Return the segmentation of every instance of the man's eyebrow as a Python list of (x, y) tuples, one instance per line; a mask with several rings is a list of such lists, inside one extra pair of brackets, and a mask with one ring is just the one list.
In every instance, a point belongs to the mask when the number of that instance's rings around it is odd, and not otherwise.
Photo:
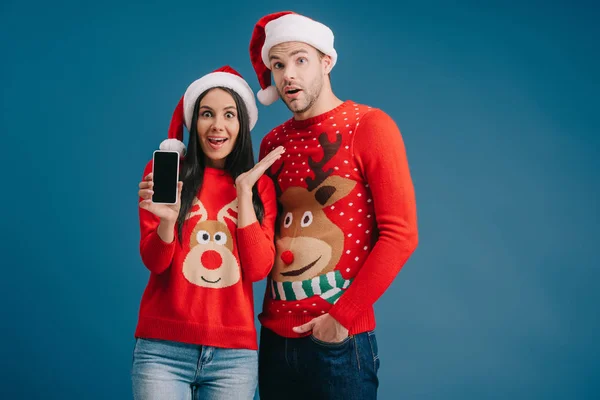
[[(289, 55), (289, 56), (293, 56), (299, 54), (299, 53), (303, 53), (308, 54), (308, 51), (305, 49), (299, 49), (292, 51)], [(269, 60), (275, 60), (275, 59), (279, 60), (280, 58), (276, 55), (271, 55), (269, 58)]]
[(300, 53), (304, 53), (308, 54), (308, 51), (305, 49), (302, 48), (300, 49), (295, 50), (290, 53), (290, 56), (296, 55)]

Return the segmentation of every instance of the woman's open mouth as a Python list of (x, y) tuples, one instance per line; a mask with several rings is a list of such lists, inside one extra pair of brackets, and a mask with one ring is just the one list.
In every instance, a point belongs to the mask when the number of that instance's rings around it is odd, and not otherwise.
[(207, 139), (209, 144), (213, 149), (217, 150), (221, 148), (228, 140), (228, 138), (216, 137), (208, 137)]

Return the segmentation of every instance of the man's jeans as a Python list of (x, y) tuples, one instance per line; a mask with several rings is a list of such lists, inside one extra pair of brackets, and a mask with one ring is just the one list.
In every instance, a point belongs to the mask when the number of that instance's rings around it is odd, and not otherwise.
[(258, 377), (258, 356), (256, 350), (214, 348), (160, 340), (137, 339), (133, 355), (132, 378), (134, 399), (153, 400), (173, 399), (232, 400), (252, 400), (255, 394)]
[(374, 331), (366, 332), (350, 337), (339, 343), (325, 343), (312, 336), (296, 339), (287, 339), (262, 326), (260, 337), (259, 356), (259, 392), (261, 400), (321, 399), (326, 400), (342, 399), (347, 400), (369, 400), (377, 398), (379, 361), (377, 343)]

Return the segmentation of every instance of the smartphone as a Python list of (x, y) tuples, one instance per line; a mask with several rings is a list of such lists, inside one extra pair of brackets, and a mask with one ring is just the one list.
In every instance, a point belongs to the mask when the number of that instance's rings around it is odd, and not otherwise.
[(175, 204), (177, 201), (177, 188), (179, 177), (179, 162), (180, 156), (178, 152), (174, 151), (156, 150), (153, 154), (153, 189), (152, 202), (163, 204)]

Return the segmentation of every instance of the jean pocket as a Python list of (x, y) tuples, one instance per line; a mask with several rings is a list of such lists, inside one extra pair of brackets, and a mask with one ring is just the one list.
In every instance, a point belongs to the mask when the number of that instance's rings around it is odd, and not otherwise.
[(140, 338), (142, 337), (136, 339), (136, 343), (134, 347), (134, 357), (142, 357), (150, 355), (165, 354), (171, 350), (170, 345), (172, 343), (164, 340), (158, 339)]
[(380, 361), (378, 353), (378, 345), (374, 329), (373, 331), (371, 331), (367, 332), (367, 337), (370, 345), (372, 358), (373, 360), (373, 366), (376, 372), (378, 370), (380, 365)]
[(346, 337), (343, 341), (339, 342), (326, 342), (321, 340), (317, 338), (313, 335), (312, 334), (309, 336), (312, 341), (319, 346), (331, 349), (336, 349), (340, 348), (344, 346), (348, 343), (350, 342), (351, 336)]

